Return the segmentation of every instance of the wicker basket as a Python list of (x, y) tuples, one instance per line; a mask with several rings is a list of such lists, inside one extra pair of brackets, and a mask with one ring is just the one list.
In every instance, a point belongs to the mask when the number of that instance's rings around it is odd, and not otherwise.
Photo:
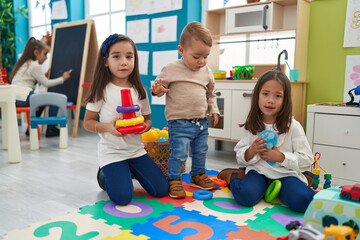
[[(168, 165), (168, 160), (170, 156), (170, 145), (168, 141), (142, 141), (148, 154), (155, 162), (161, 169), (165, 176), (167, 175)], [(185, 172), (186, 161), (185, 160), (181, 168), (181, 173)]]

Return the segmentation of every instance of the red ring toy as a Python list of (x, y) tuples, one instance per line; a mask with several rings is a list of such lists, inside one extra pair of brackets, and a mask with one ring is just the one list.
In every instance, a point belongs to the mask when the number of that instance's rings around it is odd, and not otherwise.
[(218, 186), (225, 187), (228, 185), (226, 181), (221, 179), (216, 178), (212, 178), (214, 179), (210, 179), (218, 185)]

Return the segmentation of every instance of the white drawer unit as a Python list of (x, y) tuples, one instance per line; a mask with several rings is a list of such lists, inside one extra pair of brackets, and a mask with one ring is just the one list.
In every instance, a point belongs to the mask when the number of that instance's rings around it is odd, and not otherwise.
[(338, 185), (351, 185), (355, 183), (360, 183), (360, 108), (353, 106), (341, 106), (319, 105), (307, 105), (307, 123), (306, 134), (313, 152), (319, 152), (321, 156), (319, 163), (328, 173), (332, 174), (333, 178), (332, 183)]

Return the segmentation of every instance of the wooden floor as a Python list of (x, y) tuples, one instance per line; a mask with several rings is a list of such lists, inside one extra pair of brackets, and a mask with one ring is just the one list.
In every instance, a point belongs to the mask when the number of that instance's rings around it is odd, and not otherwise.
[[(98, 169), (97, 158), (97, 143), (99, 139), (97, 134), (89, 133), (81, 127), (79, 129), (77, 138), (72, 138), (71, 135), (72, 126), (69, 127), (69, 148), (60, 150), (58, 146), (59, 142), (59, 137), (47, 138), (42, 134), (40, 141), (40, 149), (37, 151), (30, 151), (29, 137), (25, 136), (26, 126), (19, 127), (22, 153), (22, 162), (15, 164), (8, 163), (8, 155), (7, 151), (2, 150), (2, 139), (0, 139), (0, 238), (7, 232), (12, 230), (25, 228), (32, 223), (45, 221), (52, 217), (66, 214), (68, 211), (75, 210), (83, 206), (93, 204), (97, 201), (108, 199), (108, 195), (97, 186), (96, 175)], [(235, 157), (235, 153), (231, 150), (234, 143), (225, 143), (227, 151), (216, 151), (214, 140), (209, 139), (209, 149), (206, 168), (212, 170), (219, 170), (230, 167), (237, 167)], [(187, 162), (187, 172), (191, 163), (190, 158)], [(134, 180), (135, 188), (139, 188), (138, 182)], [(0, 127), (0, 136), (2, 131)]]

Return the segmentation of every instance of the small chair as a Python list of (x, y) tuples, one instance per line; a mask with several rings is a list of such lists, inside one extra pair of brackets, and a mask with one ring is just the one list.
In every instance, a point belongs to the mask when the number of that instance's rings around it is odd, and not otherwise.
[[(59, 148), (67, 148), (68, 144), (67, 116), (67, 96), (63, 94), (51, 92), (47, 92), (45, 93), (40, 93), (34, 94), (30, 96), (30, 123), (31, 127), (30, 134), (30, 146), (31, 150), (35, 150), (39, 149), (39, 142), (36, 129), (37, 129), (37, 125), (53, 125), (60, 124), (60, 139)], [(54, 117), (36, 117), (36, 110), (39, 106), (52, 105), (59, 107), (61, 113), (60, 116)]]
[[(16, 113), (20, 113), (24, 112), (26, 113), (26, 117), (28, 126), (28, 130), (30, 134), (30, 107), (16, 107)], [(40, 132), (39, 128), (37, 128), (38, 132), (38, 137), (40, 140)]]

